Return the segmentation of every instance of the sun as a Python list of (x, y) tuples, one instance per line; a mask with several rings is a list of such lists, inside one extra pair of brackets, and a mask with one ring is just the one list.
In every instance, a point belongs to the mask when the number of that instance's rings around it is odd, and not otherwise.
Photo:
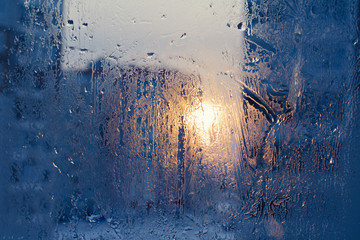
[(192, 113), (194, 120), (194, 122), (195, 126), (201, 130), (205, 131), (209, 131), (212, 126), (215, 122), (216, 118), (216, 114), (215, 111), (214, 106), (213, 106), (209, 104), (202, 104)]
[(209, 103), (201, 103), (194, 109), (190, 112), (188, 118), (188, 122), (196, 132), (196, 135), (200, 137), (201, 139), (205, 141), (209, 140), (211, 135), (214, 131), (219, 123), (221, 114), (220, 107), (216, 105)]

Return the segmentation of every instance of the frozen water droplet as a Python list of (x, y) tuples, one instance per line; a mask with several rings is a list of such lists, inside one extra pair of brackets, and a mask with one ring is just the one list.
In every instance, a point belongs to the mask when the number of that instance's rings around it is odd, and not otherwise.
[(237, 26), (237, 27), (239, 30), (244, 31), (246, 28), (244, 23), (242, 22), (240, 22)]
[(92, 223), (96, 222), (97, 221), (101, 218), (101, 215), (97, 215), (91, 214), (93, 215), (89, 216), (86, 217), (89, 222)]
[(193, 229), (191, 228), (193, 227), (187, 226), (185, 227), (185, 231), (189, 231)]
[(180, 38), (181, 39), (185, 39), (187, 36), (187, 34), (185, 33), (183, 33)]

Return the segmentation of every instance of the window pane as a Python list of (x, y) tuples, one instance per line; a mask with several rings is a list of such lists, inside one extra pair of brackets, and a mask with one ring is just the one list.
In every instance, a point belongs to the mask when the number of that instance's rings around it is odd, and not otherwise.
[(176, 1), (154, 0), (115, 1), (77, 0), (1, 0), (0, 7), (0, 127), (1, 132), (0, 191), (0, 238), (9, 239), (354, 239), (359, 233), (357, 229), (360, 197), (357, 187), (360, 167), (358, 161), (359, 116), (358, 45), (358, 0), (288, 0), (265, 1), (251, 0)]

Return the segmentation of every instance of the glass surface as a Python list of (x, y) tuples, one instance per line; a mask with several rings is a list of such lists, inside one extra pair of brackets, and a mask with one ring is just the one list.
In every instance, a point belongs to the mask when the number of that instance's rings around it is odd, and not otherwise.
[(358, 0), (282, 0), (270, 1), (248, 0), (196, 0), (192, 1), (154, 0), (115, 1), (107, 0), (0, 0), (0, 128), (1, 134), (0, 155), (0, 239), (356, 239), (359, 234), (360, 195), (358, 191), (360, 122), (359, 115), (359, 43)]

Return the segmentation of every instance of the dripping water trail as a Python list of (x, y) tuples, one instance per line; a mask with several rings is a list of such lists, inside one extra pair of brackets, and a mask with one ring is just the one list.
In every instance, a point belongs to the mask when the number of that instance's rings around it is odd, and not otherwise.
[(178, 143), (177, 164), (178, 168), (177, 170), (178, 180), (177, 189), (178, 193), (177, 200), (176, 204), (178, 205), (177, 213), (181, 212), (182, 214), (184, 210), (184, 192), (185, 178), (184, 174), (185, 164), (185, 148), (184, 144), (185, 140), (184, 117), (182, 116), (181, 116), (178, 137)]

